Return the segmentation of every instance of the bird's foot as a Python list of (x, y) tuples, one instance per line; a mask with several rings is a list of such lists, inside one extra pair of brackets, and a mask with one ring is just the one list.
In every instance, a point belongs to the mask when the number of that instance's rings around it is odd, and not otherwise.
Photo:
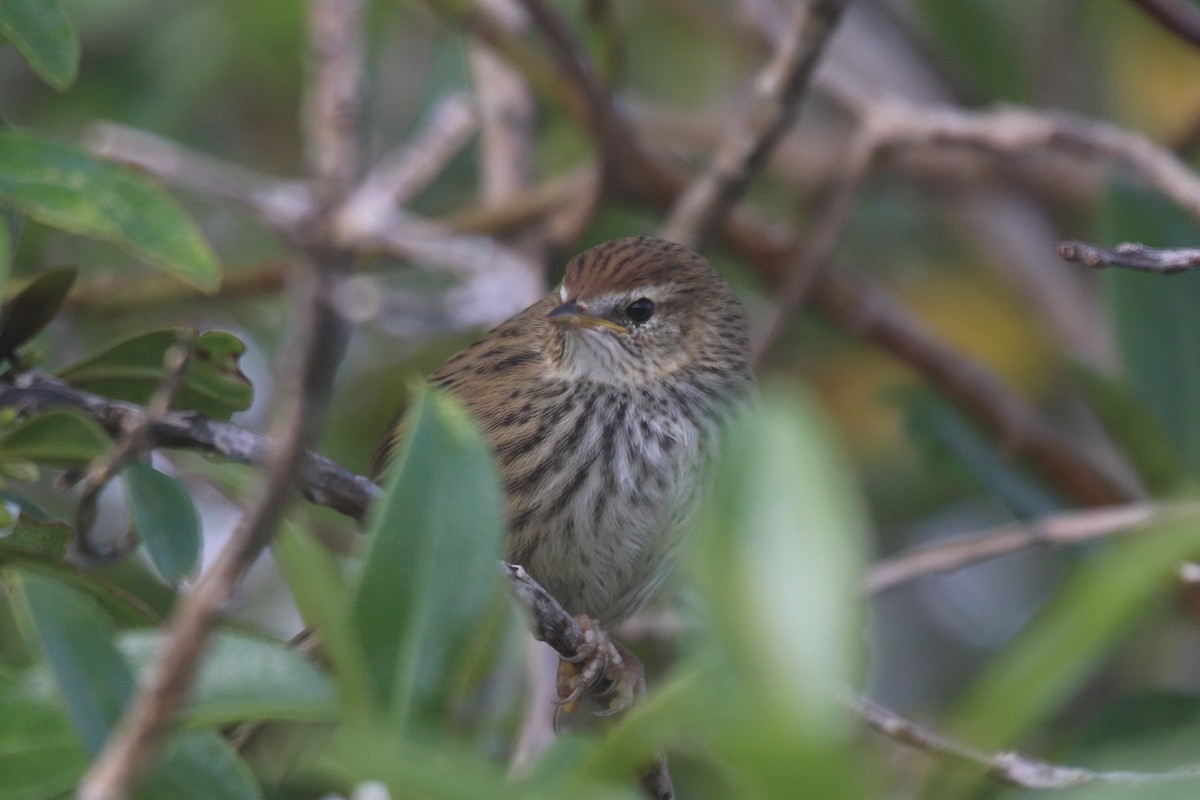
[(557, 686), (560, 708), (569, 713), (576, 711), (583, 696), (588, 693), (604, 706), (597, 716), (608, 716), (622, 712), (638, 702), (646, 690), (643, 666), (633, 653), (610, 638), (595, 620), (587, 616), (578, 616), (576, 621), (584, 632), (584, 645), (573, 659), (560, 659), (557, 676)]

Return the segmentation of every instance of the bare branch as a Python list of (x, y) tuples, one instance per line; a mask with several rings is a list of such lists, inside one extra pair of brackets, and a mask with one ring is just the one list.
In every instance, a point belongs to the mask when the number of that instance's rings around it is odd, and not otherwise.
[(713, 157), (708, 169), (695, 180), (676, 202), (662, 236), (700, 250), (704, 249), (724, 217), (741, 198), (748, 183), (761, 168), (779, 140), (794, 122), (814, 67), (846, 4), (845, 0), (811, 0), (796, 7), (789, 35), (777, 50), (775, 57), (754, 82), (754, 99), (738, 130), (724, 141)]
[[(259, 492), (214, 563), (176, 607), (157, 655), (157, 668), (146, 683), (138, 687), (113, 732), (83, 778), (78, 794), (85, 800), (122, 800), (155, 756), (191, 683), (217, 617), (269, 540), (292, 494), (303, 463), (306, 443), (316, 431), (346, 339), (345, 325), (329, 300), (349, 258), (332, 243), (318, 239), (328, 228), (328, 219), (318, 219), (308, 249), (291, 278), (296, 310), (285, 348), (277, 364), (278, 393), (273, 411), (274, 435), (267, 459), (266, 478)], [(361, 8), (356, 0), (315, 0), (311, 9), (314, 70), (309, 101), (308, 136), (324, 210), (341, 203), (358, 169), (354, 132), (362, 54), (359, 34)]]
[(1004, 782), (1024, 789), (1057, 790), (1096, 784), (1129, 786), (1200, 778), (1200, 766), (1191, 766), (1160, 773), (1150, 773), (1126, 771), (1098, 771), (1054, 764), (1013, 752), (987, 753), (929, 729), (865, 698), (857, 698), (849, 701), (850, 706), (869, 727), (899, 743), (937, 757), (947, 758), (973, 766)]
[(1134, 504), (1068, 512), (1045, 517), (1028, 524), (1003, 525), (981, 533), (954, 537), (919, 547), (873, 565), (865, 578), (865, 591), (869, 594), (880, 593), (924, 575), (951, 572), (981, 561), (1037, 547), (1069, 545), (1125, 534), (1132, 534), (1166, 521), (1200, 514), (1200, 505), (1192, 504), (1166, 505), (1147, 503)]
[(1136, 271), (1171, 274), (1189, 271), (1200, 267), (1200, 248), (1153, 248), (1137, 243), (1124, 242), (1108, 249), (1076, 240), (1061, 242), (1058, 249), (1060, 256), (1068, 261), (1080, 263), (1093, 268), (1102, 268), (1112, 266), (1127, 268)]
[(1186, 0), (1132, 0), (1132, 2), (1161, 24), (1165, 28), (1180, 38), (1196, 46), (1200, 46), (1200, 13), (1195, 6)]

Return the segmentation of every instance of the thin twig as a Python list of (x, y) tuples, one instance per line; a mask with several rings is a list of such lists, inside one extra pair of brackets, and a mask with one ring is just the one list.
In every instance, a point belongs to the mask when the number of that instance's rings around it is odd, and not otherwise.
[(725, 140), (714, 155), (708, 169), (695, 180), (676, 202), (662, 236), (697, 249), (704, 249), (722, 220), (741, 198), (750, 180), (757, 174), (776, 145), (794, 122), (814, 68), (846, 5), (846, 0), (812, 0), (796, 7), (789, 35), (777, 50), (775, 58), (756, 78), (751, 106), (737, 131)]
[(1114, 785), (1129, 786), (1200, 778), (1200, 766), (1191, 766), (1160, 773), (1124, 771), (1098, 771), (1050, 763), (1014, 752), (988, 753), (929, 729), (865, 698), (855, 698), (848, 701), (851, 708), (869, 727), (899, 743), (940, 758), (946, 758), (973, 766), (1006, 783), (1029, 790), (1059, 790), (1088, 785)]
[(1093, 268), (1122, 267), (1137, 271), (1167, 274), (1186, 272), (1200, 267), (1200, 248), (1153, 248), (1137, 243), (1124, 242), (1108, 249), (1077, 240), (1061, 242), (1058, 249), (1060, 256), (1067, 261), (1080, 263)]
[[(149, 436), (153, 446), (195, 450), (220, 456), (231, 461), (264, 467), (268, 462), (272, 444), (267, 437), (231, 423), (216, 421), (194, 412), (170, 412), (153, 419), (149, 428)], [(80, 409), (110, 431), (116, 433), (146, 418), (144, 409), (132, 403), (101, 397), (75, 388), (58, 379), (40, 372), (27, 372), (19, 375), (10, 383), (0, 384), (0, 407), (13, 407), (23, 414), (35, 414), (47, 409), (67, 405)], [(380, 491), (368, 478), (354, 474), (324, 456), (309, 452), (304, 455), (298, 485), (302, 493), (315, 503), (328, 507), (356, 519), (361, 519)]]
[[(83, 778), (79, 792), (82, 800), (122, 800), (155, 756), (191, 683), (218, 615), (268, 541), (293, 492), (295, 478), (299, 475), (307, 441), (316, 432), (345, 343), (345, 326), (330, 301), (334, 283), (349, 259), (327, 242), (311, 242), (292, 279), (295, 296), (295, 318), (278, 365), (278, 393), (273, 415), (275, 432), (263, 486), (217, 559), (173, 613), (157, 657), (157, 670), (136, 691), (111, 736)], [(355, 0), (315, 0), (310, 12), (313, 67), (306, 107), (310, 109), (307, 131), (323, 207), (331, 209), (342, 202), (358, 169), (356, 101), (363, 54), (359, 32), (362, 6)], [(327, 219), (315, 220), (314, 231), (327, 231)]]
[(863, 582), (867, 594), (881, 593), (919, 577), (939, 573), (948, 573), (982, 561), (1042, 546), (1072, 545), (1123, 534), (1133, 534), (1165, 521), (1200, 514), (1200, 506), (1193, 504), (1164, 505), (1149, 503), (1135, 503), (1126, 505), (1067, 512), (1042, 518), (1027, 524), (1003, 525), (981, 533), (959, 536), (918, 547), (873, 565)]
[(165, 373), (139, 418), (128, 417), (123, 421), (119, 438), (110, 450), (92, 462), (82, 482), (82, 489), (77, 507), (75, 528), (80, 543), (87, 552), (94, 552), (88, 535), (95, 518), (96, 501), (100, 493), (113, 477), (131, 461), (140, 458), (152, 444), (151, 432), (155, 424), (169, 412), (171, 402), (183, 383), (198, 333), (192, 329), (182, 334), (176, 344), (169, 347), (164, 355)]

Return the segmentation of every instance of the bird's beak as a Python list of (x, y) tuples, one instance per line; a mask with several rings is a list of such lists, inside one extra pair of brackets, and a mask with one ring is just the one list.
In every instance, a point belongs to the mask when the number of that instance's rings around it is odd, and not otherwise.
[(546, 315), (550, 322), (564, 327), (575, 328), (609, 329), (621, 333), (629, 333), (629, 328), (606, 319), (586, 314), (585, 309), (573, 300), (556, 307)]

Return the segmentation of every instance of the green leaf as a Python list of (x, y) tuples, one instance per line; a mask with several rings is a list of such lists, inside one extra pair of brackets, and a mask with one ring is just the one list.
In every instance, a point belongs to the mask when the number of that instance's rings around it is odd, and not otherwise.
[(2, 295), (4, 286), (11, 272), (11, 261), (16, 238), (14, 229), (9, 223), (10, 214), (0, 213), (0, 295)]
[(60, 3), (55, 0), (4, 0), (0, 5), (0, 36), (12, 43), (39, 76), (56, 89), (63, 90), (70, 86), (76, 78), (79, 60), (79, 44), (77, 35)]
[(1062, 508), (1063, 504), (1050, 490), (1001, 457), (993, 443), (968, 422), (947, 402), (934, 392), (921, 388), (901, 390), (893, 394), (904, 415), (906, 430), (928, 465), (937, 472), (939, 478), (951, 485), (964, 484), (971, 489), (979, 488), (994, 493), (1020, 518), (1037, 517)]
[(0, 131), (0, 200), (53, 227), (110, 241), (201, 290), (212, 294), (220, 285), (220, 270), (215, 257), (193, 222), (168, 194), (147, 179), (126, 168), (104, 162), (80, 149), (10, 131)]
[(66, 795), (87, 766), (87, 757), (48, 681), (35, 679), (34, 675), (27, 672), (15, 675), (0, 674), (0, 759), (0, 800), (48, 800)]
[[(1132, 392), (1156, 415), (1193, 473), (1200, 469), (1200, 347), (1200, 273), (1194, 272), (1168, 276), (1113, 269), (1105, 271), (1104, 279), (1126, 382)], [(1112, 187), (1100, 242), (1139, 241), (1161, 247), (1194, 246), (1200, 239), (1200, 228), (1179, 208), (1162, 198), (1118, 184)]]
[(69, 525), (59, 522), (45, 522), (36, 520), (25, 514), (20, 514), (13, 529), (0, 534), (0, 551), (57, 560), (65, 558), (75, 534)]
[[(331, 685), (316, 667), (286, 643), (238, 631), (224, 630), (216, 633), (202, 662), (184, 717), (192, 726), (215, 727), (250, 720), (328, 720), (336, 717), (336, 699)], [(153, 667), (162, 636), (157, 630), (125, 631), (117, 637), (117, 648), (141, 673)]]
[(1076, 384), (1088, 401), (1102, 425), (1134, 467), (1145, 485), (1153, 495), (1161, 497), (1171, 494), (1186, 484), (1188, 472), (1180, 452), (1160, 421), (1127, 385), (1078, 363), (1070, 366)]
[[(20, 587), (32, 625), (54, 672), (58, 687), (66, 699), (68, 712), (88, 751), (94, 755), (104, 742), (132, 693), (134, 674), (114, 644), (111, 622), (87, 596), (54, 581), (25, 571), (16, 576), (11, 570), (8, 574)], [(262, 795), (247, 766), (221, 737), (210, 731), (186, 731), (171, 738), (142, 786), (133, 793), (134, 798), (197, 800), (218, 797), (236, 800), (258, 800)]]
[(135, 463), (123, 470), (129, 507), (135, 525), (155, 567), (168, 582), (176, 582), (193, 570), (199, 562), (202, 538), (201, 523), (189, 492), (179, 481), (146, 463)]
[[(16, 581), (20, 587), (34, 629), (51, 666), (75, 727), (89, 753), (97, 753), (122, 710), (133, 686), (133, 679), (128, 667), (112, 643), (113, 630), (111, 622), (88, 597), (52, 579), (23, 570)], [(16, 574), (9, 571), (10, 580)]]
[(436, 716), (444, 676), (497, 593), (503, 508), (500, 489), (487, 446), (465, 410), (451, 396), (433, 389), (423, 392), (413, 408), (408, 437), (370, 526), (370, 539), (353, 605), (353, 618), (362, 641), (380, 703), (401, 728), (409, 726), (415, 717)]
[(21, 462), (30, 461), (58, 466), (77, 466), (86, 464), (109, 449), (112, 444), (110, 437), (91, 417), (73, 408), (63, 407), (48, 410), (18, 422), (0, 439), (0, 461)]
[(352, 628), (350, 613), (350, 596), (331, 552), (313, 536), (298, 525), (288, 522), (282, 526), (272, 545), (274, 557), (307, 626), (319, 632), (322, 648), (332, 665), (347, 716), (358, 722), (366, 722), (374, 710), (370, 699), (374, 691), (367, 668), (364, 646)]
[(73, 266), (62, 266), (44, 272), (4, 303), (3, 308), (0, 312), (0, 357), (8, 357), (20, 346), (44, 329), (58, 313), (77, 277), (78, 269)]
[[(189, 330), (176, 328), (148, 332), (116, 343), (60, 371), (58, 376), (79, 388), (108, 397), (136, 403), (147, 403), (165, 375), (164, 356)], [(198, 337), (182, 385), (171, 402), (174, 409), (197, 411), (213, 419), (227, 420), (236, 411), (246, 410), (252, 402), (253, 388), (237, 363), (246, 347), (238, 337), (222, 331), (206, 331)]]
[(711, 728), (722, 757), (745, 772), (750, 796), (860, 797), (850, 744), (854, 727), (840, 699), (846, 686), (855, 684), (861, 661), (859, 641), (863, 614), (859, 582), (865, 556), (868, 529), (863, 502), (852, 482), (851, 472), (810, 399), (789, 387), (764, 388), (761, 408), (744, 413), (731, 425), (723, 445), (715, 482), (707, 497), (692, 551), (692, 569), (705, 624), (700, 656), (713, 665), (720, 696), (714, 699), (710, 680), (699, 684), (695, 703), (722, 703), (725, 716)]

